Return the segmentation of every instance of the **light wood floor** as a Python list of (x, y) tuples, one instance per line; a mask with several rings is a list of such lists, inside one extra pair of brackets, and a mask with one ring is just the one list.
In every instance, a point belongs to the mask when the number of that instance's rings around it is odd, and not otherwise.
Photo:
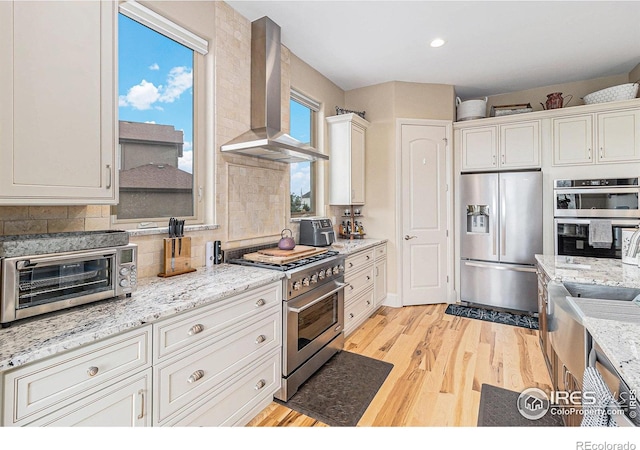
[[(539, 387), (548, 393), (551, 384), (539, 346), (537, 331), (448, 315), (444, 313), (446, 304), (397, 308), (382, 307), (345, 341), (345, 350), (393, 363), (394, 367), (357, 426), (476, 426), (481, 386), (486, 383), (519, 392), (528, 387)], [(247, 425), (260, 427), (287, 426), (307, 427), (327, 425), (273, 402)]]

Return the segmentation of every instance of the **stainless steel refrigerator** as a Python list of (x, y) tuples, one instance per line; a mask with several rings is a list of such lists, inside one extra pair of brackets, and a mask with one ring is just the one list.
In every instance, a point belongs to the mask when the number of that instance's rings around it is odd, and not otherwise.
[(461, 174), (461, 202), (460, 277), (462, 302), (524, 312), (537, 312), (537, 280), (534, 254), (543, 252), (542, 230), (542, 173), (537, 171)]

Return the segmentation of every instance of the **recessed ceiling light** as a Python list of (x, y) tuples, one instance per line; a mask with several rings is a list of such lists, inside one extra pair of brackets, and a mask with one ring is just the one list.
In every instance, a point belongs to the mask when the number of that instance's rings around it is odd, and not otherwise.
[(445, 42), (444, 40), (440, 38), (437, 38), (432, 41), (431, 40), (430, 46), (434, 48), (437, 48), (442, 46), (446, 43)]

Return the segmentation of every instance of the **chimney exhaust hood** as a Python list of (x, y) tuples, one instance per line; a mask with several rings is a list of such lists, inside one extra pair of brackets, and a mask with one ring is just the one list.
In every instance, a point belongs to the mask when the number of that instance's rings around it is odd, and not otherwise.
[(281, 131), (281, 28), (267, 16), (252, 22), (251, 28), (252, 32), (251, 43), (251, 129), (220, 147), (222, 152), (238, 153), (280, 162), (291, 163), (304, 161), (329, 160), (328, 156), (321, 153), (307, 144), (301, 142)]

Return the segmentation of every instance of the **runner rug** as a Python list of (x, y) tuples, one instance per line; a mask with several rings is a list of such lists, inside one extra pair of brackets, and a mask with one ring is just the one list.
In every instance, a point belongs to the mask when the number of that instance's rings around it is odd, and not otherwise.
[(358, 422), (382, 385), (393, 367), (393, 364), (346, 351), (341, 351), (335, 355), (301, 386), (296, 394), (287, 402), (274, 401), (330, 426), (342, 426), (351, 427), (356, 426)]
[(539, 329), (538, 318), (524, 314), (517, 314), (513, 313), (460, 305), (449, 304), (445, 312), (446, 314), (504, 324), (537, 330)]

